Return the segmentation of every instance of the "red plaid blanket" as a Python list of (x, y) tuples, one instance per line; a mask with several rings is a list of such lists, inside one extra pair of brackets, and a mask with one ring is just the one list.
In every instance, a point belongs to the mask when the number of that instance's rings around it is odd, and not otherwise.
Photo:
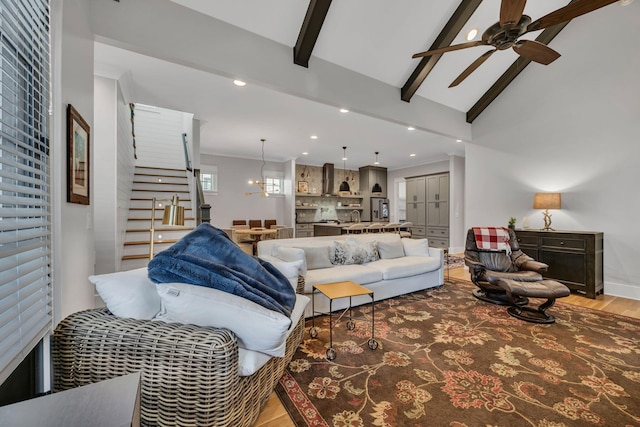
[(507, 251), (505, 252), (510, 255), (511, 249), (509, 242), (509, 229), (502, 227), (473, 227), (477, 247), (482, 250), (501, 251)]

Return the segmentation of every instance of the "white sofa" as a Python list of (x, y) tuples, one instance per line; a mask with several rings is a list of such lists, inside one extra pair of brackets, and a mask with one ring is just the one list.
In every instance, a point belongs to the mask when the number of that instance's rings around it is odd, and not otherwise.
[[(329, 300), (321, 294), (312, 295), (312, 287), (317, 284), (344, 281), (352, 281), (366, 287), (374, 292), (375, 301), (442, 285), (444, 281), (444, 254), (443, 249), (428, 247), (426, 239), (414, 239), (402, 238), (396, 233), (372, 233), (366, 234), (268, 240), (258, 242), (258, 256), (271, 262), (304, 260), (300, 273), (305, 277), (305, 295), (314, 298), (315, 313), (329, 311)], [(360, 245), (366, 248), (376, 247), (381, 259), (359, 264), (335, 265), (335, 248), (343, 247), (348, 242), (351, 247)], [(332, 309), (337, 310), (348, 307), (349, 302), (348, 298), (333, 300)], [(370, 296), (362, 296), (351, 299), (354, 306), (370, 303)], [(306, 318), (312, 316), (312, 304), (308, 304), (305, 313)]]

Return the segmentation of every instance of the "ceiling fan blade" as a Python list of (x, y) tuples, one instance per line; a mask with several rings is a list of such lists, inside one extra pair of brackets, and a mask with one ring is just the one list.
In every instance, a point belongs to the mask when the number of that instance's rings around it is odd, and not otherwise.
[(490, 57), (498, 49), (494, 49), (486, 52), (478, 58), (457, 77), (449, 86), (449, 88), (457, 86)]
[(533, 40), (522, 40), (513, 46), (514, 51), (525, 58), (541, 64), (547, 65), (559, 58), (561, 54), (544, 44)]
[(528, 25), (527, 32), (536, 31), (542, 29), (565, 22), (613, 3), (615, 3), (619, 0), (577, 0), (567, 5), (540, 18)]
[(500, 25), (503, 29), (512, 27), (517, 24), (520, 20), (522, 16), (526, 2), (526, 0), (502, 0), (501, 4), (500, 15)]
[(485, 41), (481, 40), (479, 41), (475, 41), (454, 45), (432, 50), (414, 54), (411, 58), (416, 58), (430, 56), (447, 52), (464, 49), (477, 46), (486, 45), (488, 44)]

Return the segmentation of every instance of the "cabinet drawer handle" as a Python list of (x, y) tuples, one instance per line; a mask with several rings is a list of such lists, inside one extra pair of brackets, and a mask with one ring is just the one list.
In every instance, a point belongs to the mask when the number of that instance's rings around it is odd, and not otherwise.
[(563, 240), (562, 242), (561, 240), (560, 245), (564, 245), (565, 244)]

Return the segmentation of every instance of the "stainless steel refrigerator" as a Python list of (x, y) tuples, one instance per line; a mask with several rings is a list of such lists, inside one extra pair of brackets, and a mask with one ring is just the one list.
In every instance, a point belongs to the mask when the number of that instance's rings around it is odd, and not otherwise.
[(390, 210), (389, 200), (386, 198), (380, 198), (372, 197), (370, 200), (370, 207), (371, 213), (370, 217), (372, 222), (389, 222)]

